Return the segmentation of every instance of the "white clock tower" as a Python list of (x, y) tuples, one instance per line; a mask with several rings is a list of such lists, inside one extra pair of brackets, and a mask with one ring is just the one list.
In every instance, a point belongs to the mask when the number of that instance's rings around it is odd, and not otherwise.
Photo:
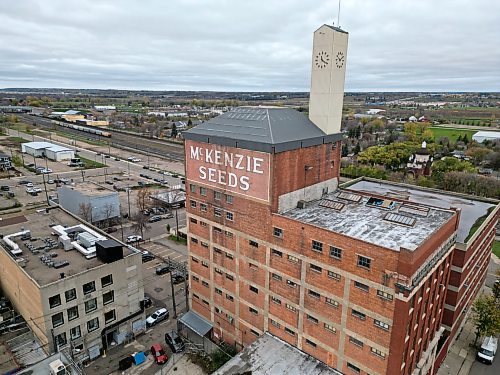
[(340, 133), (343, 102), (345, 77), (346, 62), (348, 42), (348, 33), (339, 28), (328, 25), (323, 25), (314, 32), (311, 78), (311, 84), (309, 108), (309, 119), (327, 134), (331, 134)]

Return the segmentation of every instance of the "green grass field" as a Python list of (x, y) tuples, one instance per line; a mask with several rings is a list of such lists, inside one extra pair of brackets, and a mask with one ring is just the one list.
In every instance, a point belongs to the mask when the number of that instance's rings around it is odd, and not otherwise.
[(453, 128), (430, 127), (428, 129), (432, 132), (436, 141), (442, 137), (448, 137), (449, 141), (455, 143), (460, 135), (462, 137), (467, 134), (467, 139), (471, 140), (473, 135), (478, 131), (476, 130), (459, 129)]
[(495, 255), (500, 258), (500, 241), (495, 241), (493, 244), (492, 250)]

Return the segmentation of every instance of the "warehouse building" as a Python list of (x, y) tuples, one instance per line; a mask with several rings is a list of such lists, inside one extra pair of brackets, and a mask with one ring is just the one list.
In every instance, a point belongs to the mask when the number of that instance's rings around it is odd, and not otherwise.
[(22, 152), (26, 153), (35, 157), (46, 157), (51, 160), (56, 161), (70, 160), (75, 157), (75, 151), (69, 148), (55, 144), (47, 142), (29, 142), (21, 144)]
[(0, 287), (40, 341), (46, 353), (68, 350), (74, 354), (76, 362), (83, 362), (97, 357), (105, 350), (122, 343), (129, 337), (145, 330), (145, 318), (143, 306), (144, 292), (142, 284), (142, 260), (140, 254), (117, 241), (109, 239), (105, 234), (86, 224), (60, 207), (56, 206), (27, 215), (18, 217), (0, 224), (3, 236), (0, 242)]
[[(185, 132), (187, 210), (191, 316), (182, 323), (197, 333), (196, 321), (210, 322), (211, 326), (203, 331), (213, 339), (247, 347), (267, 332), (343, 373), (376, 374), (421, 374), (434, 373), (455, 336), (466, 312), (484, 280), (499, 210), (498, 202), (373, 180), (359, 180), (339, 188), (341, 138), (340, 129), (348, 33), (324, 24), (314, 34), (309, 118), (292, 109), (267, 107), (239, 107)], [(470, 233), (478, 219), (485, 220), (476, 233)]]
[(496, 131), (478, 131), (472, 136), (472, 140), (473, 140), (479, 143), (482, 143), (486, 141), (495, 141), (500, 140), (500, 132)]

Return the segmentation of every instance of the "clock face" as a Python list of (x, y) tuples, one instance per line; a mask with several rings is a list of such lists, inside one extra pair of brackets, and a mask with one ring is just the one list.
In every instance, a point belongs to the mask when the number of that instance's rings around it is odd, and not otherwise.
[(340, 52), (337, 53), (335, 61), (337, 68), (339, 68), (339, 69), (343, 67), (345, 62), (345, 57), (344, 53), (340, 51)]
[(329, 65), (329, 61), (330, 63), (330, 58), (327, 52), (324, 51), (320, 51), (316, 56), (314, 60), (314, 62), (317, 68), (322, 69)]

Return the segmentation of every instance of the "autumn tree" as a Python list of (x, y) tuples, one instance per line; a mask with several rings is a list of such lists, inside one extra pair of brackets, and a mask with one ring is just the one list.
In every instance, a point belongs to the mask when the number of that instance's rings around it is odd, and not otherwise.
[(494, 296), (489, 296), (482, 294), (474, 301), (472, 308), (472, 319), (476, 328), (476, 336), (474, 344), (475, 345), (480, 337), (487, 336), (496, 336), (500, 331), (500, 306)]
[(148, 188), (142, 188), (137, 191), (136, 204), (136, 205), (138, 209), (141, 213), (145, 211), (150, 205), (150, 189)]
[(134, 215), (133, 215), (131, 219), (132, 223), (132, 227), (131, 227), (135, 234), (141, 232), (141, 236), (144, 240), (144, 232), (149, 230), (151, 228), (148, 224), (148, 217), (141, 212), (139, 212)]

